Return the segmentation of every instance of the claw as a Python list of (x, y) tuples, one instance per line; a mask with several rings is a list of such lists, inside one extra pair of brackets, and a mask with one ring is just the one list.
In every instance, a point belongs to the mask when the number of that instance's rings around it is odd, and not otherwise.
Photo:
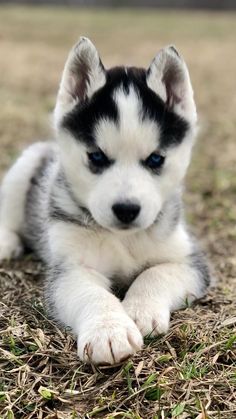
[(88, 360), (91, 364), (92, 362), (92, 358), (93, 350), (90, 342), (86, 344), (83, 351), (83, 357), (86, 362)]
[(114, 353), (112, 346), (112, 343), (110, 339), (109, 341), (109, 345), (112, 357), (114, 365), (116, 362), (116, 361)]

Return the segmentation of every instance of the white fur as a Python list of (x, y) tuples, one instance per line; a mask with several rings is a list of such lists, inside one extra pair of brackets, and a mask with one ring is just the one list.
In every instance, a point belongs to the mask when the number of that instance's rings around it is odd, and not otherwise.
[(70, 325), (78, 336), (78, 353), (81, 359), (98, 363), (108, 363), (112, 364), (120, 361), (133, 353), (142, 346), (142, 337), (135, 323), (129, 318), (118, 299), (109, 292), (109, 281), (97, 271), (91, 268), (80, 266), (74, 266), (70, 263), (69, 271), (66, 275), (59, 278), (56, 287), (56, 292), (54, 296), (55, 303), (64, 323)]
[[(123, 302), (123, 305), (129, 315), (136, 323), (143, 336), (151, 333), (155, 335), (168, 332), (170, 312), (186, 305), (202, 295), (197, 279), (197, 275), (194, 269), (186, 265), (183, 260), (183, 263), (165, 263), (149, 268), (140, 275), (136, 279), (129, 289)], [(142, 296), (142, 304), (140, 304), (140, 296)]]

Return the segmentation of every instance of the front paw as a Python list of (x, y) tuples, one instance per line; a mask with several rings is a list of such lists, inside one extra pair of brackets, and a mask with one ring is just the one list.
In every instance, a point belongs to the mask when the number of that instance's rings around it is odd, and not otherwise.
[(16, 259), (17, 258), (23, 253), (23, 247), (20, 239), (18, 235), (15, 233), (5, 228), (1, 227), (0, 230), (0, 262), (4, 260)]
[(121, 312), (118, 316), (115, 316), (107, 314), (106, 318), (96, 319), (92, 324), (91, 322), (85, 325), (83, 325), (78, 337), (78, 354), (80, 359), (88, 363), (99, 364), (115, 364), (124, 360), (137, 351), (140, 350), (143, 344), (143, 339), (137, 327), (131, 319), (126, 314)]
[(160, 304), (160, 302), (150, 299), (137, 298), (125, 298), (122, 304), (126, 312), (129, 316), (136, 324), (138, 328), (143, 336), (155, 336), (160, 334), (164, 334), (168, 331), (169, 327), (170, 315), (170, 311), (168, 307), (163, 304)]

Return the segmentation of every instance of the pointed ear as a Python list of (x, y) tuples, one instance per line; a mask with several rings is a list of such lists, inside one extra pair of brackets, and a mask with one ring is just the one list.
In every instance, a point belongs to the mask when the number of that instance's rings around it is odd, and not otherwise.
[(71, 110), (75, 105), (75, 104), (83, 101), (91, 97), (93, 93), (104, 85), (106, 81), (106, 73), (103, 65), (100, 59), (98, 52), (92, 42), (87, 38), (81, 37), (78, 43), (74, 46), (70, 52), (67, 60), (64, 69), (59, 89), (55, 111), (55, 117), (57, 121), (67, 112)]
[(174, 111), (180, 115), (186, 118), (189, 122), (196, 123), (197, 117), (196, 112), (196, 108), (193, 96), (193, 92), (187, 67), (184, 61), (173, 45), (160, 50), (152, 62), (147, 73), (147, 84), (165, 103), (167, 108)]

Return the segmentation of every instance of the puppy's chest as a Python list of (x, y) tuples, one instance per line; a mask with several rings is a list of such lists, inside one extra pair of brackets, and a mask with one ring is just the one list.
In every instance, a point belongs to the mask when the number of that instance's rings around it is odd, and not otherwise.
[(154, 244), (151, 239), (139, 237), (140, 238), (127, 238), (123, 240), (119, 238), (117, 240), (113, 238), (101, 238), (90, 241), (90, 244), (84, 252), (84, 263), (97, 270), (111, 279), (116, 282), (127, 284), (131, 283), (135, 277), (148, 267), (152, 266), (159, 261), (160, 257), (158, 250), (158, 246)]

